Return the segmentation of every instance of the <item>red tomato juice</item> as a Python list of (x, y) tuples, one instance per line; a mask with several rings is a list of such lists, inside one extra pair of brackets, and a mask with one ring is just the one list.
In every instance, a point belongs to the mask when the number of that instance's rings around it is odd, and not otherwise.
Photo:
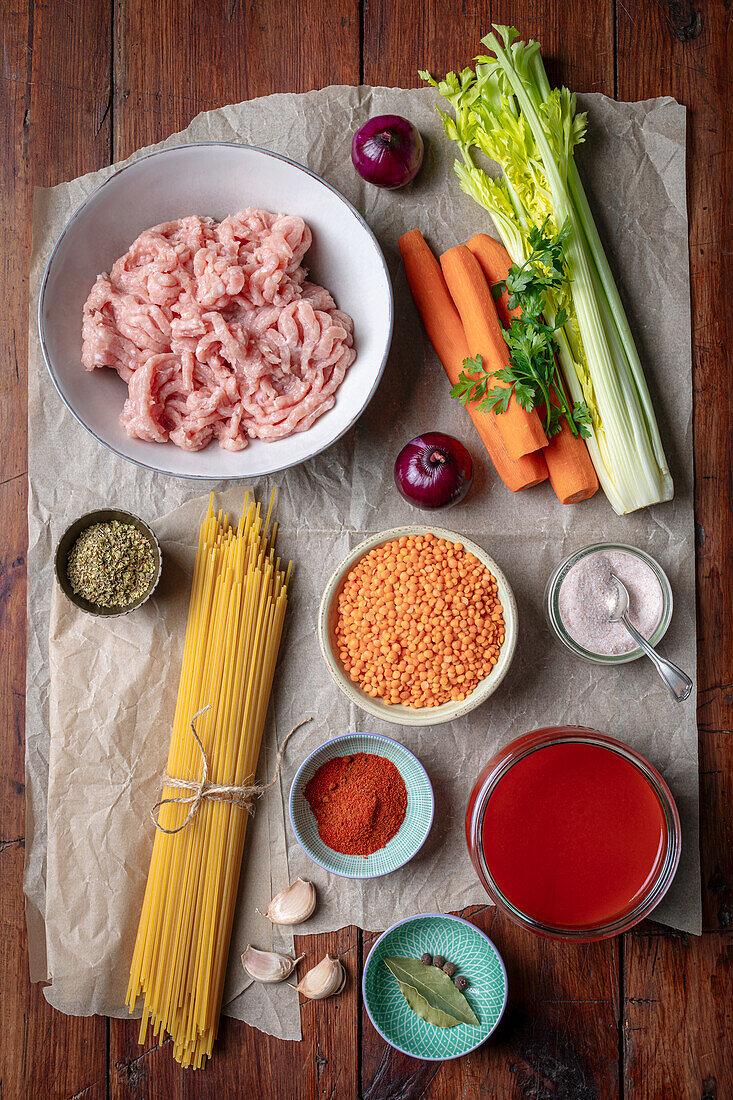
[(505, 898), (532, 920), (554, 928), (581, 929), (606, 924), (632, 910), (657, 875), (667, 847), (667, 824), (662, 804), (647, 778), (632, 762), (611, 749), (592, 744), (569, 742), (543, 746), (517, 761), (498, 782), (485, 807), (482, 841), (485, 858), (492, 876)]

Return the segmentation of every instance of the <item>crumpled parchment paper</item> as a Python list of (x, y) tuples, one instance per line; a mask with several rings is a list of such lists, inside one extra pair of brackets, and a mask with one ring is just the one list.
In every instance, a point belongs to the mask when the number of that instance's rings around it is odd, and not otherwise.
[[(313, 461), (256, 484), (261, 498), (279, 485), (280, 551), (296, 560), (293, 593), (261, 760), (259, 777), (271, 776), (277, 741), (308, 714), (316, 720), (296, 735), (287, 749), (280, 785), (262, 799), (249, 829), (224, 1010), (284, 1039), (300, 1037), (298, 997), (284, 986), (246, 986), (238, 956), (247, 944), (290, 946), (293, 940), (254, 912), (296, 875), (315, 881), (320, 895), (316, 914), (297, 931), (318, 932), (353, 923), (375, 930), (416, 911), (447, 911), (487, 900), (470, 865), (463, 835), (463, 816), (470, 787), (488, 756), (514, 736), (538, 726), (573, 723), (598, 727), (627, 741), (658, 765), (674, 792), (683, 822), (683, 855), (675, 883), (653, 917), (678, 929), (700, 932), (696, 699), (677, 706), (645, 660), (613, 670), (581, 662), (552, 639), (541, 614), (544, 584), (557, 562), (574, 549), (600, 539), (639, 545), (658, 559), (672, 580), (676, 612), (661, 650), (694, 676), (696, 661), (694, 570), (690, 317), (685, 186), (685, 109), (668, 98), (623, 105), (596, 94), (579, 97), (590, 113), (589, 139), (577, 157), (639, 343), (675, 482), (675, 501), (625, 517), (616, 517), (602, 494), (574, 508), (560, 506), (547, 484), (513, 497), (498, 481), (465, 411), (448, 397), (446, 379), (426, 339), (407, 290), (397, 248), (399, 234), (417, 225), (439, 251), (493, 226), (487, 214), (460, 192), (452, 172), (453, 151), (442, 136), (433, 91), (338, 86), (302, 95), (276, 95), (202, 114), (163, 146), (210, 139), (250, 143), (288, 154), (334, 184), (361, 210), (381, 241), (394, 283), (396, 324), (392, 351), (380, 389), (353, 431)], [(202, 487), (137, 468), (103, 449), (69, 414), (53, 389), (40, 352), (35, 318), (40, 279), (55, 239), (76, 207), (113, 168), (35, 194), (29, 356), (29, 503), (26, 895), (32, 979), (49, 979), (48, 1001), (66, 1013), (123, 1015), (128, 968), (153, 838), (149, 812), (164, 768), (181, 656), (193, 547), (204, 504)], [(472, 451), (477, 469), (473, 490), (442, 522), (484, 546), (504, 569), (518, 598), (520, 633), (515, 661), (500, 691), (481, 708), (449, 726), (411, 729), (380, 723), (351, 706), (331, 682), (319, 654), (314, 624), (321, 592), (334, 566), (365, 533), (421, 520), (392, 487), (392, 461), (403, 444), (419, 431), (439, 428), (460, 437)], [(361, 729), (395, 736), (419, 755), (435, 786), (436, 812), (432, 835), (415, 860), (387, 878), (358, 883), (328, 876), (300, 851), (286, 822), (288, 785), (307, 752), (336, 733)], [(89, 508), (122, 506), (156, 522), (166, 561), (156, 598), (129, 617), (97, 621), (71, 608), (54, 584), (51, 553), (67, 524)], [(376, 190), (360, 181), (349, 162), (350, 135), (368, 116), (385, 112), (410, 116), (426, 138), (426, 162), (414, 185), (398, 192)], [(236, 513), (244, 489), (237, 486), (221, 498)]]

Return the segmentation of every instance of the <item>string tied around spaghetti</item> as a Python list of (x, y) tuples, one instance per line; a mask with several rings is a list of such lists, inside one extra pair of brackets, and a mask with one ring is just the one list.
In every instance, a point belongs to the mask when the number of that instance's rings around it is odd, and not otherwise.
[[(272, 779), (267, 784), (235, 785), (216, 784), (208, 782), (209, 766), (203, 743), (195, 728), (197, 719), (214, 708), (210, 703), (196, 712), (191, 719), (190, 728), (200, 753), (202, 761), (202, 774), (200, 780), (188, 780), (172, 776), (165, 772), (162, 781), (162, 786), (191, 791), (192, 795), (165, 798), (156, 802), (150, 812), (156, 829), (170, 836), (181, 831), (192, 821), (205, 800), (228, 802), (241, 807), (249, 813), (253, 813), (253, 801), (275, 785), (279, 777), (282, 759), (288, 742), (295, 732), (313, 719), (309, 717), (294, 726), (284, 739), (278, 750)], [(157, 811), (166, 804), (190, 805), (189, 811), (183, 823), (174, 828), (168, 828), (160, 824)]]

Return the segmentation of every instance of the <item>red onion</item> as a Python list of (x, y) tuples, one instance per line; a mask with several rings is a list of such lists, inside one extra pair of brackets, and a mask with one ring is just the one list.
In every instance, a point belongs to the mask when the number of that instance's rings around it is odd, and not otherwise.
[(424, 148), (421, 134), (407, 119), (396, 115), (384, 115), (372, 118), (355, 133), (352, 141), (351, 156), (355, 169), (363, 179), (376, 186), (388, 189), (400, 188), (414, 179), (422, 164)]
[(394, 473), (396, 485), (400, 493), (410, 503), (425, 510), (450, 506), (457, 503), (465, 497), (471, 485), (473, 477), (473, 463), (469, 452), (458, 440), (441, 432), (429, 432), (414, 438), (400, 452), (395, 463)]

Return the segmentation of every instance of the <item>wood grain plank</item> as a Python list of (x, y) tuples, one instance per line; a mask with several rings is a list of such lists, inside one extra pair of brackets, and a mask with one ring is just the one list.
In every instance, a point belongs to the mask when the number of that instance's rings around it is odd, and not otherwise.
[(32, 15), (28, 3), (20, 3), (12, 13), (6, 6), (0, 13), (5, 64), (1, 85), (0, 121), (3, 155), (0, 159), (0, 225), (6, 247), (0, 250), (0, 283), (9, 317), (0, 328), (0, 506), (6, 525), (0, 558), (0, 614), (3, 627), (3, 659), (0, 663), (0, 717), (3, 734), (3, 761), (0, 770), (0, 843), (23, 842), (23, 734), (25, 679), (24, 633), (25, 613), (25, 563), (26, 539), (24, 515), (26, 498), (25, 475), (27, 464), (25, 439), (17, 427), (26, 420), (26, 344), (25, 271), (29, 248), (29, 198), (25, 182), (28, 154), (31, 60), (27, 44)]
[(614, 96), (614, 2), (605, 0), (592, 4), (569, 4), (561, 0), (532, 0), (519, 6), (512, 0), (492, 0), (492, 20), (496, 23), (515, 26), (523, 39), (531, 38), (540, 42), (549, 80), (554, 85), (566, 84), (573, 92), (601, 92), (609, 96)]
[(733, 844), (731, 820), (733, 813), (733, 732), (707, 729), (700, 725), (700, 789), (701, 877), (703, 897), (703, 926), (707, 929), (729, 929), (733, 927)]
[(0, 1054), (0, 1096), (5, 1100), (66, 1100), (83, 1096), (85, 1100), (107, 1100), (107, 1028), (105, 1019), (66, 1016), (53, 1010), (44, 999), (41, 985), (29, 983), (22, 890), (23, 860), (23, 844), (11, 844), (0, 850), (0, 881), (3, 887), (0, 902), (0, 978), (2, 993), (0, 1000), (0, 1025), (4, 1036)]
[(364, 32), (364, 79), (366, 83), (412, 87), (419, 85), (418, 69), (427, 69), (437, 76), (448, 70), (464, 68), (482, 48), (481, 38), (490, 32), (492, 23), (515, 25), (523, 38), (532, 37), (541, 42), (549, 76), (552, 81), (565, 81), (574, 91), (601, 91), (613, 96), (614, 85), (613, 4), (609, 2), (580, 7), (561, 0), (529, 0), (519, 8), (514, 0), (494, 0), (491, 4), (476, 0), (370, 0), (365, 9)]
[(111, 38), (111, 0), (87, 0), (82, 4), (70, 4), (62, 0), (36, 0), (33, 4), (33, 32), (30, 110), (28, 114), (30, 186), (50, 186), (103, 166), (109, 159), (111, 136), (110, 116), (111, 94), (110, 42)]
[(364, 55), (364, 83), (377, 85), (415, 87), (421, 84), (417, 69), (428, 69), (436, 76), (450, 69), (465, 67), (480, 48), (480, 39), (490, 28), (489, 4), (480, 0), (402, 0), (398, 4), (391, 0), (369, 0), (364, 9), (363, 51)]
[(162, 139), (186, 126), (198, 112), (283, 90), (298, 92), (337, 83), (359, 83), (359, 0), (289, 0), (288, 4), (275, 0), (227, 0), (221, 3), (202, 3), (197, 0), (162, 0), (152, 8), (148, 0), (116, 0), (115, 47), (116, 92), (114, 117), (115, 159), (128, 156), (134, 149)]
[[(363, 1100), (378, 1100), (393, 1096), (405, 1100), (426, 1096), (434, 1100), (480, 1100), (524, 1100), (543, 1097), (567, 1100), (586, 1100), (590, 1097), (612, 1098), (618, 1095), (618, 1036), (619, 1006), (617, 942), (613, 941), (587, 945), (561, 944), (542, 940), (517, 927), (490, 907), (472, 908), (465, 915), (492, 938), (506, 963), (509, 985), (507, 1010), (495, 1034), (471, 1055), (446, 1063), (423, 1063), (394, 1051), (378, 1034), (364, 1009), (362, 1069)], [(377, 934), (364, 933), (365, 958)]]
[(29, 983), (22, 883), (24, 847), (24, 790), (26, 476), (26, 418), (27, 274), (30, 249), (32, 186), (51, 184), (106, 163), (109, 150), (110, 127), (104, 116), (110, 93), (109, 50), (111, 23), (108, 0), (94, 0), (86, 5), (20, 0), (0, 8), (4, 62), (0, 99), (0, 223), (4, 243), (0, 255), (0, 289), (6, 321), (0, 329), (0, 513), (3, 517), (0, 562), (0, 621), (2, 628), (2, 660), (0, 664), (0, 728), (3, 737), (0, 776), (0, 1025), (4, 1035), (0, 1057), (0, 1095), (9, 1100), (22, 1097), (64, 1098), (83, 1094), (86, 1100), (103, 1100), (106, 1096), (106, 1022), (101, 1019), (69, 1018), (53, 1011), (45, 1002), (40, 987)]
[(626, 1100), (720, 1100), (733, 1095), (733, 936), (725, 933), (710, 933), (701, 937), (678, 935), (649, 936), (635, 933), (626, 937), (626, 974), (624, 1004), (624, 1023)]
[(688, 106), (688, 204), (692, 293), (695, 478), (695, 510), (697, 525), (698, 710), (701, 783), (701, 840), (704, 928), (726, 928), (733, 923), (733, 733), (733, 506), (733, 395), (729, 358), (733, 337), (733, 315), (724, 307), (733, 273), (733, 224), (730, 217), (733, 91), (729, 62), (733, 41), (730, 9), (724, 4), (659, 3), (654, 0), (640, 0), (628, 10), (618, 7), (618, 96), (633, 99), (669, 94)]

